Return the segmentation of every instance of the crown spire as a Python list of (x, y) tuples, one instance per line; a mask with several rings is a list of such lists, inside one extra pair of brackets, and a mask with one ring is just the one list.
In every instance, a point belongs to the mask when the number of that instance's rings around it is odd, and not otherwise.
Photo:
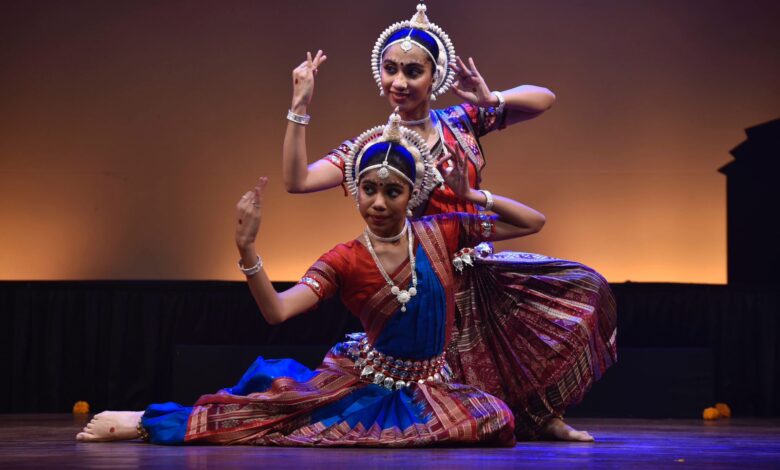
[(393, 112), (390, 116), (387, 124), (384, 129), (383, 134), (383, 140), (391, 142), (400, 142), (402, 137), (400, 126), (401, 120), (400, 116), (398, 113), (400, 107), (396, 107)]
[(426, 30), (430, 27), (430, 22), (426, 14), (427, 9), (426, 5), (421, 1), (417, 6), (417, 12), (413, 16), (410, 21), (410, 27), (414, 28)]

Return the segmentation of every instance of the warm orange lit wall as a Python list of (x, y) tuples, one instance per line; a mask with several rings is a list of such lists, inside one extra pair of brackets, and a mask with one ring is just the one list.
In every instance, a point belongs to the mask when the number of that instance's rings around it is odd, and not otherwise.
[[(390, 108), (378, 95), (369, 72), (369, 52), (378, 33), (391, 22), (411, 17), (415, 1), (62, 1), (4, 2), (0, 32), (0, 279), (239, 279), (232, 237), (233, 205), (259, 174), (272, 178), (259, 246), (273, 280), (295, 280), (320, 253), (360, 232), (362, 225), (352, 202), (338, 190), (309, 195), (287, 195), (281, 184), (281, 147), (290, 92), (290, 72), (308, 49), (324, 48), (329, 57), (318, 78), (308, 136), (310, 156), (320, 156), (343, 140), (386, 120)], [(780, 116), (780, 8), (777, 1), (629, 0), (472, 1), (429, 0), (429, 17), (447, 30), (461, 55), (474, 57), (489, 85), (497, 90), (528, 82), (549, 87), (559, 96), (556, 106), (541, 118), (483, 138), (488, 161), (483, 187), (528, 203), (546, 213), (549, 223), (539, 235), (502, 244), (502, 248), (537, 252), (582, 261), (600, 270), (611, 281), (726, 282), (725, 177), (715, 171), (730, 160), (729, 150), (744, 139), (743, 128)], [(444, 106), (456, 102), (452, 96), (437, 102)]]

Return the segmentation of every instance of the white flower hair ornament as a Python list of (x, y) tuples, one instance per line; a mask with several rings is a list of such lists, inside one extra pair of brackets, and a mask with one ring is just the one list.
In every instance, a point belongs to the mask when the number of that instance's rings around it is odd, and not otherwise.
[(375, 43), (371, 56), (371, 66), (373, 75), (380, 90), (380, 96), (384, 95), (381, 80), (382, 57), (387, 49), (396, 44), (400, 44), (403, 51), (408, 52), (415, 46), (424, 50), (432, 60), (435, 66), (433, 87), (430, 99), (433, 100), (447, 92), (454, 81), (455, 73), (452, 67), (456, 61), (455, 49), (448, 35), (437, 25), (429, 21), (426, 14), (426, 4), (419, 3), (415, 14), (410, 20), (394, 23), (382, 32)]
[[(388, 178), (391, 172), (399, 176), (410, 184), (412, 188), (412, 194), (407, 207), (409, 214), (426, 201), (434, 187), (440, 184), (441, 176), (435, 166), (436, 163), (424, 139), (415, 131), (400, 125), (401, 119), (396, 109), (391, 115), (387, 124), (374, 127), (363, 132), (354, 142), (347, 153), (345, 161), (345, 182), (348, 190), (357, 201), (359, 190), (358, 185), (361, 175), (373, 169), (377, 169), (377, 176), (382, 179)], [(394, 146), (403, 147), (412, 157), (414, 161), (414, 174), (410, 176), (387, 159)], [(362, 161), (369, 152), (373, 146), (376, 150), (381, 148), (385, 159), (380, 162), (374, 157), (374, 164), (361, 166)], [(376, 146), (383, 143), (391, 144)]]

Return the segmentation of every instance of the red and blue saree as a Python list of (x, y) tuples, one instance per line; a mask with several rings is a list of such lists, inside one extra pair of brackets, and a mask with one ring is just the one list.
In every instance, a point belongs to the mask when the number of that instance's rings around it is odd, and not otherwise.
[[(616, 308), (614, 298), (607, 281), (593, 269), (576, 262), (527, 253), (503, 252), (475, 259), (473, 266), (456, 275), (454, 323), (447, 351), (448, 362), (457, 381), (472, 385), (501, 399), (509, 405), (515, 416), (517, 437), (532, 439), (550, 418), (563, 415), (567, 407), (580, 401), (591, 386), (616, 360)], [(441, 126), (444, 144), (459, 159), (466, 161), (471, 184), (478, 189), (481, 174), (486, 162), (479, 139), (488, 133), (505, 128), (506, 115), (491, 107), (483, 108), (466, 103), (435, 111), (434, 116)], [(461, 201), (449, 187), (440, 187), (433, 191), (424, 212), (429, 215), (451, 212), (477, 213), (477, 209), (471, 204)], [(352, 141), (346, 141), (324, 158), (344, 171), (344, 157)]]
[[(260, 357), (236, 386), (200, 398), (192, 408), (169, 403), (149, 406), (141, 420), (152, 442), (160, 444), (203, 443), (302, 446), (373, 446), (406, 447), (438, 445), (514, 445), (514, 415), (503, 401), (476, 387), (452, 381), (445, 351), (451, 349), (455, 322), (455, 291), (457, 282), (451, 260), (458, 248), (482, 242), (481, 220), (469, 214), (445, 214), (421, 219), (412, 223), (416, 244), (417, 292), (403, 313), (365, 246), (355, 240), (339, 245), (324, 255), (308, 270), (302, 281), (322, 299), (338, 293), (348, 309), (362, 321), (366, 335), (353, 335), (351, 340), (334, 346), (314, 372), (292, 360), (267, 360)], [(390, 275), (398, 286), (407, 286), (412, 276), (408, 259)]]

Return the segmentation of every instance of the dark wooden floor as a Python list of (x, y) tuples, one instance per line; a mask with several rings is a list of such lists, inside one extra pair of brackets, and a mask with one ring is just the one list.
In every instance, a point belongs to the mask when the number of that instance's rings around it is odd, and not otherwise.
[(352, 449), (318, 449), (202, 446), (167, 447), (131, 442), (93, 444), (77, 443), (73, 437), (87, 420), (69, 415), (0, 415), (0, 468), (161, 468), (172, 469), (195, 468), (348, 468), (360, 469), (459, 468), (505, 468), (523, 466), (530, 468), (671, 468), (780, 468), (780, 420), (734, 420), (709, 424), (696, 420), (649, 420), (583, 419), (571, 420), (575, 426), (591, 431), (597, 438), (597, 443), (522, 442), (513, 448), (458, 448), (402, 450)]

